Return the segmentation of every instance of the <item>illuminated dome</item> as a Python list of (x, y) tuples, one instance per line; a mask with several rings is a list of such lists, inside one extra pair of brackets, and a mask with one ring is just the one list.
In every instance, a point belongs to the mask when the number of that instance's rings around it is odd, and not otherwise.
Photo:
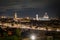
[(44, 14), (43, 18), (47, 18), (48, 20), (49, 16), (48, 17), (47, 12), (45, 12), (45, 16)]

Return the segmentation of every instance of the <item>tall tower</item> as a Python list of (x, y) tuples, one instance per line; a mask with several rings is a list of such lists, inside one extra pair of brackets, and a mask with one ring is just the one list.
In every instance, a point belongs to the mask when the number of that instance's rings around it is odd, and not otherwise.
[(17, 13), (15, 12), (14, 16), (14, 20), (17, 21)]
[(48, 17), (47, 12), (45, 12), (45, 16), (44, 14), (43, 18), (47, 18), (48, 20), (49, 16)]
[(39, 20), (38, 15), (37, 13), (36, 16), (36, 20)]
[(14, 17), (16, 20), (17, 16), (17, 13), (15, 12)]

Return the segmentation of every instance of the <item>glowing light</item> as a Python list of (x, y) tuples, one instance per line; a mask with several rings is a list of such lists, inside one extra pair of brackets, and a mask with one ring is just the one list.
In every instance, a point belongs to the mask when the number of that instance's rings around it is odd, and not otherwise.
[(31, 35), (30, 39), (31, 37), (31, 40), (35, 40), (36, 38), (36, 36), (35, 35)]
[(60, 29), (57, 28), (57, 31), (60, 31)]

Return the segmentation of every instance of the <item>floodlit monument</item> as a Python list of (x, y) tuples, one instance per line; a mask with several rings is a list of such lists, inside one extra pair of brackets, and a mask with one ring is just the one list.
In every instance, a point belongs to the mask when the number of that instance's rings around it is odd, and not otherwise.
[(36, 16), (36, 20), (39, 20), (38, 15), (37, 13)]
[(14, 16), (14, 20), (17, 21), (17, 13), (15, 12)]
[(50, 20), (48, 15), (46, 11), (43, 17), (38, 17), (38, 14), (36, 14), (36, 16), (35, 20), (41, 20), (46, 21)]

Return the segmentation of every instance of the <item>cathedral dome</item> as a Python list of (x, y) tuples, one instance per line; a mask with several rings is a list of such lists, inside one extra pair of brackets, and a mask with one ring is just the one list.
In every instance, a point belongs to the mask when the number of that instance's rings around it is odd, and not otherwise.
[(45, 16), (44, 14), (43, 18), (47, 18), (48, 20), (49, 16), (48, 17), (47, 12), (45, 12)]

